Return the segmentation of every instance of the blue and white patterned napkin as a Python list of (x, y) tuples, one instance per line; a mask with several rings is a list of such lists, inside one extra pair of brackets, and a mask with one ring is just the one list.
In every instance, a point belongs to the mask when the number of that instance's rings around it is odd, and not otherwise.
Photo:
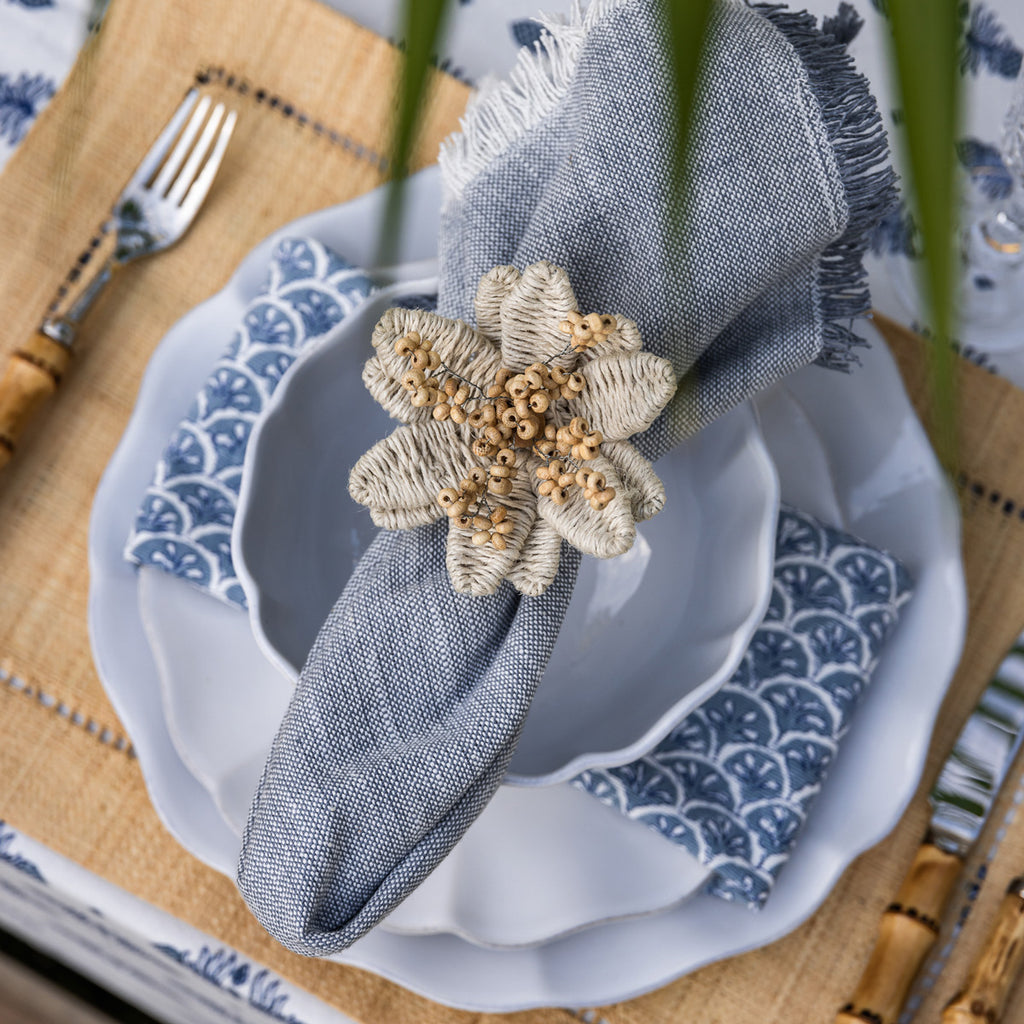
[(359, 306), (374, 289), (369, 277), (314, 239), (291, 238), (280, 241), (273, 254), (266, 283), (247, 307), (240, 326), (163, 453), (145, 495), (126, 546), (126, 557), (137, 564), (158, 567), (198, 586), (225, 601), (245, 608), (246, 600), (231, 558), (231, 532), (240, 487), (242, 466), (253, 425), (300, 349), (322, 337)]
[(777, 875), (791, 853), (860, 698), (873, 673), (881, 649), (912, 589), (908, 573), (894, 557), (794, 509), (782, 508), (778, 522), (773, 587), (768, 611), (735, 674), (723, 688), (697, 708), (650, 754), (624, 767), (584, 772), (573, 784), (686, 848), (713, 872), (707, 891), (717, 896), (759, 907), (766, 900)]

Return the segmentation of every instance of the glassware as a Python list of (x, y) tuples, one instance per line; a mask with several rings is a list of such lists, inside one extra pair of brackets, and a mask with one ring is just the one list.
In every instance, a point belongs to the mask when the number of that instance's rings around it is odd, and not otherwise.
[[(962, 227), (958, 292), (958, 331), (961, 343), (983, 352), (998, 352), (1024, 347), (1024, 68), (1014, 83), (1012, 99), (1003, 120), (1002, 135), (997, 153), (991, 153), (994, 171), (999, 177), (994, 187), (981, 188), (966, 182), (963, 190)], [(919, 324), (925, 322), (924, 303), (918, 276), (918, 260), (899, 253), (890, 259), (893, 282), (902, 301)]]

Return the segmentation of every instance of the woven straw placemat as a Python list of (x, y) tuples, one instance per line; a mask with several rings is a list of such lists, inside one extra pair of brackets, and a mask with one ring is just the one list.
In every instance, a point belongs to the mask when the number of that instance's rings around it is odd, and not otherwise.
[[(387, 44), (311, 0), (182, 0), (156, 5), (114, 0), (104, 28), (0, 179), (0, 321), (6, 326), (0, 358), (27, 338), (147, 146), (198, 74), (208, 92), (229, 97), (242, 116), (214, 192), (193, 230), (176, 249), (130, 268), (89, 318), (79, 352), (61, 392), (35, 423), (0, 486), (0, 817), (60, 853), (213, 936), (367, 1024), (487, 1021), (493, 1018), (444, 1008), (361, 971), (295, 956), (278, 947), (252, 920), (230, 881), (198, 863), (170, 838), (152, 810), (136, 760), (93, 669), (86, 627), (88, 518), (93, 492), (129, 416), (143, 369), (156, 343), (182, 314), (220, 288), (252, 245), (296, 216), (352, 198), (379, 183), (397, 56)], [(854, 985), (886, 906), (921, 837), (927, 814), (923, 786), (893, 835), (850, 867), (820, 910), (794, 933), (765, 949), (704, 969), (651, 995), (599, 1011), (612, 1024), (826, 1022)], [(944, 706), (925, 778), (932, 777), (957, 728), (1024, 619), (1024, 394), (974, 366), (960, 367), (964, 476), (960, 482), (971, 616), (965, 659)], [(1008, 879), (1024, 867), (1024, 822), (1006, 820), (1019, 785), (1012, 780), (970, 865), (947, 930), (973, 908), (946, 969), (924, 1003), (922, 1019), (931, 1019), (962, 975)], [(419, 155), (430, 160), (466, 103), (465, 87), (438, 75)], [(890, 339), (918, 405), (925, 391), (921, 342), (897, 329)], [(570, 1012), (549, 1009), (510, 1016), (531, 1024), (568, 1024)], [(968, 888), (984, 865), (987, 884)], [(1024, 993), (1008, 1011), (1024, 1016)]]

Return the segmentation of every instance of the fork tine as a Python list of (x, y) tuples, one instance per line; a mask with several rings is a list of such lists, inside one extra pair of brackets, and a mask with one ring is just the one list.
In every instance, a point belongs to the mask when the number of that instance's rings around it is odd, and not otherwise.
[(237, 119), (237, 111), (230, 111), (222, 126), (215, 147), (206, 164), (194, 182), (180, 208), (181, 214), (189, 220), (196, 212), (208, 193), (223, 158)]
[(199, 96), (198, 89), (192, 88), (186, 94), (182, 102), (133, 175), (129, 186), (143, 186), (156, 171), (166, 155)]
[(177, 175), (173, 185), (168, 193), (167, 198), (170, 203), (177, 205), (186, 192), (204, 159), (212, 143), (224, 113), (224, 103), (219, 103), (214, 109), (189, 157), (181, 171)]
[(161, 197), (174, 179), (177, 172), (189, 151), (195, 138), (199, 131), (211, 103), (210, 97), (203, 96), (183, 132), (176, 146), (164, 165), (152, 187), (153, 193)]

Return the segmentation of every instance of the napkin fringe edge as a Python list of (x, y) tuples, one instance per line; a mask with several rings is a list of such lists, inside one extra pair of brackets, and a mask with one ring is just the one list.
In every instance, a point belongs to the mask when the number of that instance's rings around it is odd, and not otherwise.
[(473, 179), (553, 110), (569, 91), (587, 35), (594, 25), (613, 10), (626, 4), (629, 0), (592, 0), (584, 12), (580, 0), (575, 0), (569, 16), (541, 14), (533, 18), (542, 25), (541, 38), (530, 47), (523, 46), (507, 79), (486, 78), (470, 100), (460, 122), (460, 129), (442, 142), (439, 153), (439, 162), (444, 190), (443, 203), (458, 198)]
[(773, 24), (793, 47), (804, 69), (810, 90), (818, 103), (822, 123), (831, 145), (846, 204), (847, 225), (838, 239), (821, 253), (817, 275), (818, 302), (823, 321), (823, 347), (816, 364), (845, 372), (860, 362), (854, 350), (868, 343), (852, 330), (852, 322), (870, 313), (871, 301), (863, 260), (875, 225), (898, 201), (897, 177), (889, 161), (888, 141), (876, 100), (872, 96), (867, 78), (858, 71), (844, 43), (821, 31), (813, 14), (793, 11), (781, 4), (757, 3), (749, 6)]

